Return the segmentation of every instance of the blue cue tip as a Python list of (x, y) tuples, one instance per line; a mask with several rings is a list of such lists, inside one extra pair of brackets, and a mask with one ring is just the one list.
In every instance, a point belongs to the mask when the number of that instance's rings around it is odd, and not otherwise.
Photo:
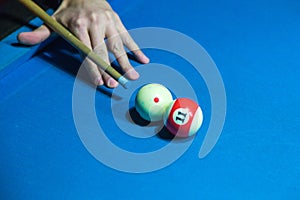
[(117, 80), (126, 90), (128, 88), (130, 84), (129, 83), (128, 79), (127, 79), (123, 76), (122, 76)]

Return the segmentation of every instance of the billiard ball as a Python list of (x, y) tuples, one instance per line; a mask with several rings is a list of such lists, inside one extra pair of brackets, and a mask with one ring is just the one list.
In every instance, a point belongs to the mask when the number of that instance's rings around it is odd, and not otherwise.
[(135, 100), (135, 108), (138, 113), (144, 120), (151, 121), (158, 121), (163, 120), (163, 117), (167, 107), (172, 103), (173, 99), (171, 92), (164, 86), (160, 84), (154, 83), (150, 83), (152, 84), (147, 84), (140, 88), (137, 93)]
[(179, 98), (175, 100), (174, 100), (167, 109), (164, 116), (164, 122), (165, 126), (171, 133), (177, 137), (188, 137), (194, 135), (199, 129), (202, 124), (203, 118), (203, 114), (201, 109), (199, 105), (194, 101), (188, 98)]

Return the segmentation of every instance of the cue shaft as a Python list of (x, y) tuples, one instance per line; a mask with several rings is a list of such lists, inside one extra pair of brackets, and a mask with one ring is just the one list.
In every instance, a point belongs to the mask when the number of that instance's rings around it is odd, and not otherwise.
[(23, 5), (37, 16), (43, 20), (45, 24), (49, 27), (55, 32), (62, 37), (81, 52), (104, 70), (116, 80), (124, 87), (126, 88), (126, 83), (129, 81), (124, 77), (117, 71), (111, 66), (107, 63), (97, 54), (82, 42), (68, 30), (49, 15), (41, 8), (34, 2), (31, 0), (19, 0), (19, 2), (23, 4)]

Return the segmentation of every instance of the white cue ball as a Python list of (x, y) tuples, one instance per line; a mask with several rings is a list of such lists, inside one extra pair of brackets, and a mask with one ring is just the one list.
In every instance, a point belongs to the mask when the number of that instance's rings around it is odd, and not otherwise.
[(173, 101), (172, 95), (170, 91), (164, 86), (160, 84), (155, 83), (151, 83), (144, 86), (140, 89), (139, 90), (136, 96), (135, 101), (135, 106), (136, 110), (140, 116), (144, 119), (148, 121), (158, 121), (163, 120), (163, 117), (165, 112), (167, 108)]

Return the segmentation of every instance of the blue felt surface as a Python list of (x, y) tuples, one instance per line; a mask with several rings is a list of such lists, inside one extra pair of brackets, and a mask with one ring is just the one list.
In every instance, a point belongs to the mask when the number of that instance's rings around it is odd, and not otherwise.
[[(18, 33), (22, 32), (31, 31), (33, 27), (37, 28), (38, 27), (44, 23), (38, 18), (35, 18), (28, 23), (28, 25), (21, 27), (16, 31), (12, 33), (5, 38), (0, 41), (0, 55), (2, 55), (0, 61), (0, 78), (4, 77), (5, 76), (31, 57), (36, 52), (40, 49), (41, 49), (49, 43), (55, 38), (53, 37), (49, 38), (48, 40), (40, 44), (33, 46), (29, 46), (23, 45), (18, 43), (17, 38)], [(50, 9), (46, 11), (48, 14), (52, 14), (54, 10)]]
[[(300, 125), (299, 52), (300, 42), (299, 13), (300, 5), (298, 1), (233, 1), (192, 1), (186, 2), (176, 1), (153, 1), (149, 2), (137, 1), (112, 1), (113, 7), (119, 12), (128, 29), (147, 26), (155, 26), (173, 29), (188, 35), (201, 44), (213, 58), (222, 76), (225, 85), (227, 98), (227, 114), (224, 128), (218, 143), (210, 154), (203, 159), (198, 159), (198, 153), (209, 123), (206, 117), (202, 128), (191, 146), (183, 156), (171, 165), (161, 170), (144, 174), (133, 174), (120, 172), (105, 166), (94, 158), (85, 148), (79, 138), (74, 123), (72, 113), (72, 91), (75, 77), (72, 73), (81, 64), (79, 56), (76, 51), (61, 39), (56, 40), (44, 50), (20, 65), (11, 67), (15, 69), (0, 78), (0, 184), (0, 199), (7, 199), (187, 199), (300, 199)], [(102, 122), (110, 139), (123, 148), (130, 150), (142, 151), (153, 150), (169, 142), (156, 137), (143, 140), (124, 135), (114, 124), (111, 112), (111, 90), (101, 89), (95, 95), (97, 115), (99, 119), (109, 119)], [(154, 63), (162, 63), (181, 71), (180, 66), (187, 66), (184, 71), (197, 91), (205, 116), (210, 115), (210, 99), (204, 83), (198, 84), (199, 79), (186, 61), (171, 53), (153, 49), (144, 50)]]

